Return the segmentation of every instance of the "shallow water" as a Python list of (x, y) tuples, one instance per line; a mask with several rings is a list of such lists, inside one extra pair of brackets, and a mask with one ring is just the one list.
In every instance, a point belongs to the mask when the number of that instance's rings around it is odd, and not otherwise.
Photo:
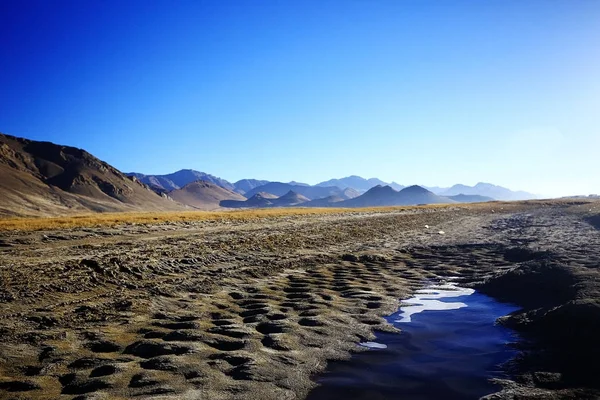
[(497, 318), (515, 311), (517, 307), (500, 303), (489, 297), (468, 289), (455, 288), (452, 284), (430, 288), (417, 292), (416, 296), (404, 302), (407, 306), (387, 318), (389, 322), (402, 330), (401, 334), (377, 333), (377, 338), (371, 342), (363, 343), (369, 350), (354, 355), (350, 360), (330, 363), (327, 371), (316, 379), (321, 386), (311, 392), (308, 399), (312, 400), (327, 399), (387, 399), (434, 400), (476, 399), (499, 389), (487, 381), (492, 377), (504, 377), (500, 365), (516, 355), (508, 345), (518, 339), (509, 329), (494, 324)]

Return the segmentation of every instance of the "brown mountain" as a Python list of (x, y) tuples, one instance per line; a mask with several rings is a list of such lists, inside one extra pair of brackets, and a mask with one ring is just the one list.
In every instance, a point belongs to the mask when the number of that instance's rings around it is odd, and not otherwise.
[(62, 215), (74, 213), (115, 211), (166, 210), (183, 210), (184, 206), (156, 193), (136, 179), (127, 177), (118, 170), (81, 149), (47, 142), (36, 141), (0, 134), (0, 216), (39, 216)]
[(242, 201), (247, 200), (244, 196), (207, 181), (198, 181), (186, 184), (183, 188), (171, 191), (168, 195), (178, 202), (200, 209), (207, 210), (218, 209), (221, 201), (225, 200)]

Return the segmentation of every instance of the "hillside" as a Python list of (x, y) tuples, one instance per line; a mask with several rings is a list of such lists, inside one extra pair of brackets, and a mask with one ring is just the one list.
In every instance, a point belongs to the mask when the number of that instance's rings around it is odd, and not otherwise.
[(147, 175), (133, 172), (126, 175), (130, 176), (134, 176), (144, 183), (148, 185), (170, 191), (182, 188), (188, 184), (199, 180), (209, 182), (226, 189), (232, 191), (235, 189), (234, 185), (226, 180), (207, 173), (189, 169), (183, 169), (173, 173), (162, 175)]
[(198, 209), (207, 210), (213, 210), (219, 208), (220, 202), (224, 200), (245, 201), (246, 199), (241, 195), (232, 191), (225, 189), (213, 183), (204, 181), (197, 181), (185, 185), (183, 188), (174, 190), (169, 193), (169, 196), (181, 203)]
[(179, 210), (185, 207), (157, 194), (135, 178), (129, 178), (115, 168), (80, 149), (47, 142), (34, 141), (7, 135), (0, 134), (0, 212), (0, 216), (43, 216), (90, 212), (156, 210)]

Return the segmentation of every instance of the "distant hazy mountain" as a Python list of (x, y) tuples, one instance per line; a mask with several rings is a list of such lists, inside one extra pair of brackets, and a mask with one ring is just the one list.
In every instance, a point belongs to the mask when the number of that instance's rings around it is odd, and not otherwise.
[(394, 182), (390, 183), (384, 182), (377, 178), (366, 179), (355, 175), (339, 179), (333, 179), (326, 181), (320, 183), (314, 186), (327, 187), (336, 186), (342, 189), (349, 188), (353, 188), (360, 192), (365, 192), (370, 189), (378, 185), (383, 186), (390, 186), (396, 190), (400, 190), (405, 187)]
[(464, 203), (471, 203), (482, 202), (492, 201), (496, 200), (490, 197), (477, 195), (470, 195), (460, 194), (458, 195), (452, 196), (448, 196), (446, 197), (457, 202)]
[(181, 188), (190, 183), (200, 180), (211, 183), (231, 191), (235, 189), (234, 185), (227, 181), (213, 175), (202, 172), (189, 169), (183, 169), (181, 170), (170, 174), (162, 175), (147, 175), (139, 173), (128, 173), (127, 176), (134, 176), (142, 182), (146, 184), (158, 187), (169, 191)]
[(339, 203), (343, 202), (345, 200), (342, 197), (333, 195), (334, 196), (329, 196), (325, 198), (318, 199), (312, 200), (302, 204), (303, 207), (335, 207), (339, 205)]
[(244, 194), (252, 189), (266, 184), (270, 182), (266, 180), (247, 179), (243, 179), (234, 183), (234, 191), (241, 194)]
[(439, 195), (445, 191), (449, 189), (446, 187), (431, 186), (419, 185), (422, 187), (434, 193)]
[(387, 206), (412, 205), (423, 204), (450, 203), (455, 202), (450, 199), (436, 195), (426, 189), (416, 185), (405, 188), (399, 191), (395, 190), (389, 186), (383, 186), (379, 185), (372, 188), (360, 196), (355, 198), (338, 203), (336, 206), (345, 207), (364, 207)]
[(301, 182), (293, 181), (287, 182), (291, 185), (296, 186), (311, 186), (311, 185)]
[(440, 196), (453, 196), (461, 194), (468, 195), (476, 195), (488, 197), (497, 200), (523, 200), (536, 198), (536, 195), (522, 191), (515, 191), (499, 186), (487, 183), (481, 183), (481, 182), (472, 187), (466, 185), (458, 184), (451, 187), (438, 193)]
[(322, 198), (335, 195), (347, 199), (360, 195), (359, 193), (352, 189), (345, 189), (343, 190), (337, 187), (324, 187), (312, 186), (292, 185), (288, 183), (275, 182), (271, 182), (252, 189), (245, 193), (245, 196), (249, 198), (260, 192), (265, 192), (279, 197), (289, 192), (290, 190), (303, 196), (311, 200)]
[(221, 201), (224, 200), (235, 200), (244, 201), (246, 198), (239, 194), (221, 187), (210, 182), (202, 181), (196, 181), (186, 185), (180, 189), (172, 190), (168, 195), (175, 200), (183, 204), (199, 209), (210, 210), (218, 208)]

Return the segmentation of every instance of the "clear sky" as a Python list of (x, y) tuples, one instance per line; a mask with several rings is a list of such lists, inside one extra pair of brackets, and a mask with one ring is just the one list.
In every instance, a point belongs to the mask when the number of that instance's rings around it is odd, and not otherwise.
[(407, 184), (446, 185), (484, 181), (545, 195), (600, 192), (600, 1), (513, 0), (463, 1), (391, 0), (308, 0), (120, 1), (0, 0), (0, 132), (84, 148), (121, 170), (157, 174), (190, 167), (231, 180), (251, 178), (312, 183), (353, 174)]

